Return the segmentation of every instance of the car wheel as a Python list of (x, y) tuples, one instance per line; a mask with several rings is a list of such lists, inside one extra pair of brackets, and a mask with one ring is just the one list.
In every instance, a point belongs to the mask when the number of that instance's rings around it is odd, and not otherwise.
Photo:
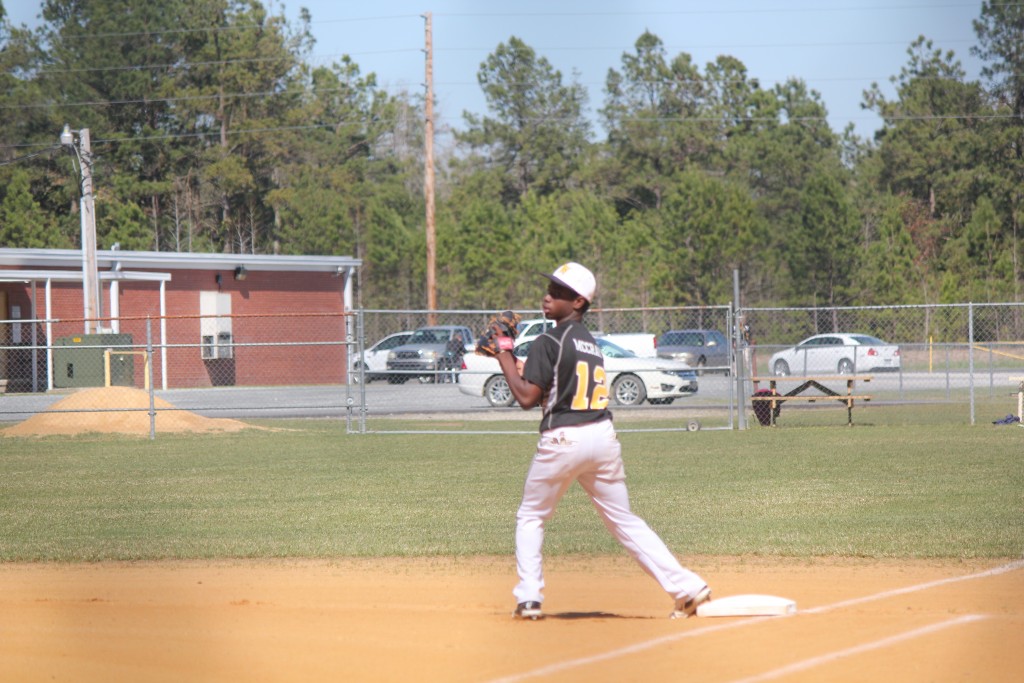
[(512, 405), (515, 400), (505, 377), (500, 375), (489, 378), (485, 384), (484, 390), (484, 394), (490, 404), (495, 407), (507, 407)]
[(702, 357), (697, 360), (696, 365), (696, 371), (699, 376), (705, 375), (705, 368), (707, 364), (706, 358)]
[(646, 388), (643, 382), (638, 376), (631, 374), (622, 374), (614, 382), (612, 386), (612, 392), (617, 405), (630, 406), (640, 405), (646, 398)]
[(782, 360), (779, 360), (774, 364), (773, 371), (776, 376), (790, 376), (790, 369), (787, 362)]
[(851, 360), (847, 359), (843, 359), (839, 361), (838, 368), (838, 374), (843, 375), (849, 375), (853, 374), (853, 364)]

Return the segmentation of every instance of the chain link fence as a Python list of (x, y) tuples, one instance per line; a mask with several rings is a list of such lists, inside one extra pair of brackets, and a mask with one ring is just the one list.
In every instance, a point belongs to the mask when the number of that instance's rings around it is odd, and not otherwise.
[[(587, 323), (599, 340), (620, 346), (622, 351), (605, 349), (612, 406), (618, 419), (628, 414), (638, 423), (634, 429), (731, 429), (735, 421), (735, 387), (728, 350), (722, 359), (701, 363), (700, 375), (680, 361), (656, 358), (656, 339), (670, 330), (701, 329), (730, 330), (732, 312), (728, 306), (703, 307), (592, 309), (587, 315)], [(365, 385), (378, 380), (385, 383), (437, 383), (450, 385), (434, 391), (444, 396), (431, 403), (431, 409), (454, 413), (465, 419), (514, 419), (525, 414), (513, 402), (495, 361), (465, 358), (448, 382), (445, 373), (426, 375), (387, 368), (386, 356), (377, 351), (377, 343), (385, 344), (390, 337), (426, 327), (465, 327), (479, 335), (494, 312), (473, 310), (418, 311), (364, 310), (358, 313), (356, 338), (364, 343), (355, 350), (356, 358), (365, 358), (365, 382), (357, 373), (352, 381)], [(518, 311), (523, 319), (521, 340), (527, 340), (543, 320), (542, 310)], [(381, 407), (369, 397), (359, 404), (371, 413)], [(533, 425), (523, 429), (534, 429), (540, 415), (526, 414)], [(464, 352), (472, 355), (472, 337)], [(637, 359), (626, 356), (630, 351), (640, 354)]]
[(109, 385), (142, 386), (145, 380), (141, 358), (148, 353), (154, 354), (151, 380), (159, 389), (234, 386), (341, 383), (345, 381), (345, 345), (349, 340), (349, 315), (328, 313), (292, 313), (268, 315), (172, 316), (104, 320), (99, 332), (87, 333), (84, 319), (73, 319), (0, 321), (0, 374), (7, 392), (33, 392)]
[[(1004, 397), (1020, 383), (1011, 378), (1024, 374), (1024, 304), (961, 304), (953, 305), (829, 308), (776, 308), (746, 309), (740, 312), (751, 351), (752, 375), (777, 375), (781, 369), (775, 366), (782, 357), (812, 360), (812, 371), (796, 364), (790, 371), (805, 374), (812, 372), (839, 374), (842, 370), (839, 364), (844, 358), (852, 362), (848, 372), (873, 375), (870, 390), (882, 401), (915, 402), (958, 402), (971, 410), (977, 398), (995, 399)], [(898, 347), (898, 357), (886, 365), (881, 357), (864, 355), (848, 344), (830, 354), (827, 349), (799, 346), (796, 355), (785, 351), (814, 335), (831, 335), (840, 333), (868, 336)], [(822, 368), (827, 360), (833, 360), (834, 366)], [(968, 414), (972, 424), (976, 418), (972, 409)], [(814, 363), (814, 354), (819, 356), (819, 362)]]
[(159, 425), (185, 431), (233, 429), (228, 423), (180, 424), (188, 412), (196, 411), (208, 417), (346, 416), (354, 399), (344, 391), (348, 377), (346, 362), (352, 346), (352, 315), (329, 313), (293, 313), (270, 315), (173, 316), (91, 321), (71, 319), (0, 321), (0, 423), (22, 423), (46, 413), (46, 420), (37, 420), (40, 434), (121, 431), (124, 414), (132, 417), (130, 432), (146, 426), (134, 418), (164, 414), (167, 419), (149, 419)]
[[(479, 334), (493, 311), (362, 310), (351, 314), (290, 313), (274, 315), (176, 316), (107, 320), (99, 333), (83, 334), (84, 320), (0, 320), (0, 424), (17, 425), (43, 413), (73, 425), (85, 416), (140, 413), (159, 431), (175, 412), (218, 418), (324, 417), (347, 420), (351, 431), (389, 431), (389, 418), (439, 414), (468, 421), (524, 419), (524, 432), (535, 428), (538, 416), (511, 406), (495, 407), (483, 387), (498, 374), (495, 368), (470, 369), (466, 358), (428, 373), (388, 369), (388, 356), (410, 332), (429, 326), (462, 327)], [(742, 429), (753, 421), (752, 393), (780, 374), (779, 358), (788, 358), (788, 378), (816, 377), (826, 386), (842, 389), (844, 377), (872, 377), (857, 387), (857, 394), (870, 394), (872, 410), (896, 405), (951, 404), (965, 424), (978, 421), (978, 401), (987, 402), (985, 419), (999, 408), (1012, 413), (1024, 368), (1024, 307), (1020, 304), (965, 304), (959, 305), (829, 308), (745, 308), (734, 314), (729, 306), (591, 310), (586, 319), (598, 337), (628, 347), (648, 339), (662, 342), (645, 355), (689, 362), (695, 391), (679, 391), (654, 358), (608, 360), (616, 377), (633, 378), (631, 390), (612, 394), (617, 423), (636, 429)], [(84, 389), (141, 389), (134, 395), (107, 391), (105, 402), (60, 407), (59, 403)], [(830, 406), (837, 425), (846, 422), (834, 403), (788, 404), (780, 423), (797, 410)], [(800, 344), (814, 335), (836, 336), (841, 341), (823, 349)], [(843, 334), (875, 338), (861, 350)], [(526, 321), (543, 319), (541, 311), (520, 311)], [(683, 340), (698, 343), (698, 351), (674, 345)], [(896, 347), (899, 355), (885, 355), (884, 347)], [(711, 345), (711, 332), (726, 340)], [(463, 352), (471, 356), (472, 337)], [(709, 344), (725, 355), (711, 355)], [(139, 405), (138, 393), (149, 398)]]

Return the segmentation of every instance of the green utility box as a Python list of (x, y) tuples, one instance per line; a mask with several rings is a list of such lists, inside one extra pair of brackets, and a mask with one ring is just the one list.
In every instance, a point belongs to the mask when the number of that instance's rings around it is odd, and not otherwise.
[(132, 337), (127, 334), (82, 334), (55, 339), (53, 348), (54, 370), (54, 388), (101, 387), (106, 386), (105, 351), (110, 348), (110, 386), (134, 386), (134, 354), (124, 352), (131, 351)]

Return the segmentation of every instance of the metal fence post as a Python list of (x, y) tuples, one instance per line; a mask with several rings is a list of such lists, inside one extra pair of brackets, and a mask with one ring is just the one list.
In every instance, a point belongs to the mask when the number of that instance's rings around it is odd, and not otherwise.
[(746, 423), (744, 405), (744, 369), (745, 365), (744, 361), (745, 349), (743, 345), (743, 326), (746, 322), (741, 314), (739, 294), (739, 269), (733, 269), (733, 285), (734, 293), (732, 305), (729, 309), (734, 311), (733, 318), (734, 343), (736, 363), (736, 397), (735, 404), (737, 408), (737, 426), (739, 430), (746, 430)]
[(155, 419), (156, 415), (155, 408), (154, 386), (152, 368), (153, 347), (152, 340), (152, 331), (151, 318), (147, 317), (146, 322), (146, 348), (147, 352), (144, 361), (144, 374), (148, 374), (149, 379), (148, 386), (149, 411), (150, 427), (150, 439), (155, 441)]
[[(358, 419), (359, 429), (359, 433), (366, 434), (367, 400), (367, 392), (366, 387), (368, 380), (365, 371), (365, 363), (360, 363), (360, 367), (359, 371), (361, 376), (359, 392), (359, 415)], [(357, 357), (362, 359), (365, 349), (365, 322), (363, 309), (359, 309), (356, 313), (356, 343)]]
[(973, 302), (968, 302), (968, 338), (969, 392), (970, 414), (970, 423), (973, 427), (976, 423), (975, 404), (974, 371), (974, 345), (975, 341), (974, 326), (974, 311)]
[[(364, 327), (363, 308), (346, 315), (346, 334), (345, 341), (347, 362), (346, 377), (346, 433), (366, 433), (366, 385), (368, 378), (361, 362), (358, 368), (354, 368), (353, 358), (362, 359), (364, 350)], [(352, 376), (355, 372), (358, 377), (358, 400), (352, 389)], [(353, 429), (353, 410), (357, 411), (356, 418), (356, 428)]]

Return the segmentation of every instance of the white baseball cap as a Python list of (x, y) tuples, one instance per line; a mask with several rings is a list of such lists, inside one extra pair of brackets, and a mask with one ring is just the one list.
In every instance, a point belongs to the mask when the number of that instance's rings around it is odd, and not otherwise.
[(560, 266), (550, 275), (543, 275), (555, 283), (572, 290), (591, 303), (596, 291), (596, 278), (590, 270), (576, 262), (569, 262)]

